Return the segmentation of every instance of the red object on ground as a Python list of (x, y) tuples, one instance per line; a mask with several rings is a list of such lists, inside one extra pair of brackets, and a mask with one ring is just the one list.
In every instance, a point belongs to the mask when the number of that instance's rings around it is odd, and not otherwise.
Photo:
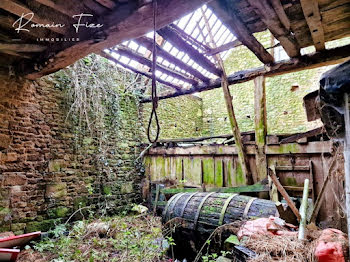
[(32, 240), (39, 237), (41, 234), (41, 232), (32, 232), (34, 233), (22, 234), (24, 235), (13, 236), (7, 237), (0, 239), (0, 248), (9, 248), (19, 246), (23, 246), (25, 245)]
[(317, 245), (315, 251), (315, 255), (319, 262), (345, 262), (344, 252), (347, 252), (347, 239), (345, 235), (342, 231), (335, 229), (330, 228), (323, 230), (321, 235), (317, 241)]
[(296, 235), (297, 233), (298, 232), (293, 232), (288, 229), (291, 228), (295, 228), (294, 226), (286, 223), (282, 219), (275, 217), (271, 217), (267, 218), (261, 218), (253, 220), (247, 221), (240, 229), (237, 234), (239, 240), (240, 240), (244, 237), (252, 237), (260, 235)]
[(18, 249), (10, 249), (0, 248), (0, 261), (3, 262), (12, 262), (16, 261), (17, 258), (20, 252), (20, 250)]

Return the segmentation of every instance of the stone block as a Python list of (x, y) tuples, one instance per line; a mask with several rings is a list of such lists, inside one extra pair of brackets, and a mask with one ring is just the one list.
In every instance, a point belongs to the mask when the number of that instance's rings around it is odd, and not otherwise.
[(121, 185), (121, 193), (123, 194), (128, 193), (132, 193), (133, 191), (133, 183), (131, 182), (127, 182)]
[(59, 172), (63, 166), (63, 160), (51, 160), (53, 161), (49, 161), (49, 165), (48, 168), (49, 172)]
[(46, 185), (45, 196), (46, 198), (50, 198), (59, 199), (63, 198), (67, 196), (67, 184), (65, 183), (54, 183), (52, 184), (48, 184)]
[(3, 182), (4, 185), (7, 186), (11, 186), (22, 185), (26, 184), (27, 178), (23, 175), (21, 175), (17, 173), (12, 173), (14, 174), (10, 174), (4, 175)]
[(9, 146), (11, 142), (11, 137), (9, 135), (1, 134), (0, 135), (0, 149), (7, 149)]
[(17, 155), (17, 153), (13, 152), (9, 153), (7, 153), (5, 158), (5, 162), (16, 162), (18, 158)]

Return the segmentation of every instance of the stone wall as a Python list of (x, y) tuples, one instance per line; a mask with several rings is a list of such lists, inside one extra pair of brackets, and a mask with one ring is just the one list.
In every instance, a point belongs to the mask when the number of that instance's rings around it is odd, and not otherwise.
[[(159, 101), (159, 106), (157, 110), (158, 116), (161, 129), (160, 134), (160, 139), (174, 138), (195, 137), (201, 137), (203, 130), (203, 118), (202, 99), (191, 95), (187, 96), (183, 96)], [(142, 105), (143, 124), (146, 129), (147, 127), (151, 110), (151, 104), (147, 103)], [(154, 131), (154, 127), (152, 130)]]
[[(330, 69), (332, 67), (323, 67), (315, 69), (286, 74), (278, 76), (266, 78), (267, 114), (267, 125), (269, 134), (274, 134), (303, 132), (317, 127), (321, 124), (319, 121), (307, 122), (306, 116), (303, 105), (303, 97), (307, 94), (319, 88), (319, 79), (322, 73)], [(228, 117), (223, 94), (221, 89), (216, 89), (209, 91), (200, 93), (203, 103), (203, 135), (214, 135), (231, 133)], [(230, 87), (231, 92), (236, 115), (241, 131), (249, 131), (254, 130), (254, 84), (252, 80), (241, 84), (237, 84)], [(262, 64), (245, 46), (241, 46), (234, 49), (230, 55), (225, 60), (225, 67), (228, 74), (242, 70), (262, 66)], [(271, 46), (271, 38), (269, 33), (264, 32), (254, 34), (260, 42), (266, 47)], [(327, 48), (330, 48), (350, 43), (350, 37), (327, 43)], [(302, 52), (312, 52), (311, 48), (305, 48)]]
[(54, 84), (48, 76), (36, 82), (13, 78), (3, 75), (0, 78), (0, 231), (12, 230), (16, 233), (29, 232), (37, 230), (46, 230), (70, 215), (76, 210), (85, 206), (92, 206), (94, 212), (107, 213), (113, 213), (131, 203), (139, 200), (141, 196), (140, 184), (142, 173), (140, 169), (134, 162), (139, 153), (138, 145), (141, 141), (141, 125), (139, 119), (138, 103), (134, 96), (127, 93), (120, 94), (119, 100), (120, 112), (118, 126), (114, 126), (112, 122), (106, 123), (104, 135), (108, 142), (103, 147), (99, 146), (95, 137), (79, 133), (76, 127), (66, 116), (70, 106), (67, 102), (64, 91)]

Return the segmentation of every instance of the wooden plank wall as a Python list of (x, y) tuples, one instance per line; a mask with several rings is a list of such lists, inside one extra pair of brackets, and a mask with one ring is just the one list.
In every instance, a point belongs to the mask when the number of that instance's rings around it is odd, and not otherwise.
[[(188, 187), (201, 187), (203, 183), (206, 188), (213, 187), (232, 187), (245, 185), (247, 184), (239, 164), (237, 152), (234, 146), (218, 145), (211, 145), (207, 146), (173, 147), (170, 148), (162, 147), (152, 148), (144, 158), (144, 162), (146, 169), (146, 175), (149, 180), (153, 182), (162, 182), (174, 184), (181, 184)], [(274, 165), (285, 167), (305, 167), (309, 166), (311, 161), (315, 191), (314, 193), (316, 198), (320, 191), (329, 168), (330, 164), (334, 157), (335, 148), (331, 141), (317, 142), (267, 145), (265, 151), (267, 158), (268, 166)], [(332, 179), (330, 184), (326, 190), (326, 196), (323, 204), (320, 210), (319, 220), (321, 227), (326, 227), (330, 226), (341, 229), (346, 227), (341, 205), (344, 203), (343, 176), (343, 166), (342, 151), (340, 148), (336, 157), (337, 167), (332, 173)], [(288, 170), (284, 171), (276, 171), (283, 186), (301, 187), (305, 178), (309, 178), (310, 174), (310, 170)], [(255, 159), (255, 145), (246, 145), (250, 168), (253, 173), (257, 171)], [(291, 195), (297, 196), (303, 193), (298, 191), (292, 192), (289, 191)]]

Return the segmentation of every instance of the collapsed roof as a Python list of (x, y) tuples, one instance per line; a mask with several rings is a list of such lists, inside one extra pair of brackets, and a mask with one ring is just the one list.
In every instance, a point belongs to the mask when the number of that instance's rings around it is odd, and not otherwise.
[[(157, 0), (156, 20), (157, 24), (157, 80), (170, 89), (160, 95), (160, 99), (208, 90), (220, 86), (221, 71), (212, 56), (219, 53), (222, 57), (239, 45), (245, 45), (262, 63), (262, 67), (234, 73), (227, 78), (231, 84), (247, 81), (259, 75), (272, 75), (344, 61), (350, 56), (350, 45), (327, 50), (327, 42), (349, 36), (350, 30), (350, 0), (344, 0), (225, 0), (205, 1), (197, 0)], [(29, 78), (33, 79), (56, 71), (93, 52), (101, 54), (128, 69), (146, 76), (151, 76), (153, 41), (149, 38), (153, 28), (153, 18), (152, 1), (98, 0), (71, 1), (57, 0), (1, 0), (0, 5), (0, 38), (1, 66), (23, 73)], [(283, 61), (276, 61), (266, 48), (255, 38), (254, 33), (269, 30), (290, 59)], [(92, 14), (89, 24), (100, 24), (104, 26), (93, 28), (81, 27), (78, 33), (75, 27), (50, 26), (38, 28), (37, 24), (59, 23), (72, 25), (77, 23), (78, 17), (74, 15), (83, 13)], [(32, 12), (36, 16), (26, 25), (30, 30), (15, 31), (19, 19), (23, 14)], [(302, 48), (313, 46), (317, 52), (302, 56)], [(64, 39), (79, 38), (79, 41), (55, 41), (55, 39)], [(149, 102), (150, 98), (145, 98), (143, 102)], [(28, 21), (28, 17), (23, 18)]]

